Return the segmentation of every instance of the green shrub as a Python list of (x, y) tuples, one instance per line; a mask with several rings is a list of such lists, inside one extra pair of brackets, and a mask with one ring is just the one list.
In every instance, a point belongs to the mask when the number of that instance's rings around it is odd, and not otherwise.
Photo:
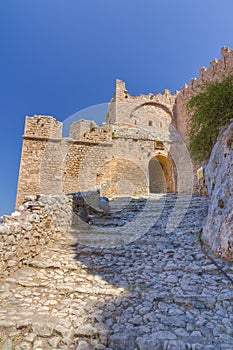
[(216, 142), (220, 127), (226, 124), (229, 120), (233, 118), (233, 76), (224, 77), (221, 82), (210, 83), (204, 86), (199, 94), (191, 98), (187, 105), (188, 112), (191, 116), (191, 119), (189, 127), (189, 149), (193, 160), (200, 161), (208, 160), (213, 147)]

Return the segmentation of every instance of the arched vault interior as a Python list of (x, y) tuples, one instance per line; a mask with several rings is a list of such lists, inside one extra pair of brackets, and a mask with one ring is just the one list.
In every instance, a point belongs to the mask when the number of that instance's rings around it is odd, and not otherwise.
[(149, 163), (149, 189), (150, 193), (167, 193), (175, 192), (175, 186), (174, 175), (173, 166), (171, 160), (165, 156), (161, 155), (157, 155), (151, 159)]

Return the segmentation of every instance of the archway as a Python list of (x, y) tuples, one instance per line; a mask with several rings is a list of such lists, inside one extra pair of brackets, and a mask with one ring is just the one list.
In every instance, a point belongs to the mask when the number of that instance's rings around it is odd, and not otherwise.
[(149, 192), (152, 193), (168, 193), (175, 192), (175, 184), (173, 166), (171, 161), (166, 157), (162, 155), (157, 155), (151, 159), (149, 163)]

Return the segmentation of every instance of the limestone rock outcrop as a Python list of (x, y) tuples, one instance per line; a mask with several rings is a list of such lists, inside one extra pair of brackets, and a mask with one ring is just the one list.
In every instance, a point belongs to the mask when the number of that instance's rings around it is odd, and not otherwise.
[(210, 202), (207, 220), (203, 230), (203, 239), (211, 248), (214, 252), (229, 260), (233, 260), (233, 120), (229, 125), (221, 130), (217, 142), (212, 151), (211, 156), (205, 170), (205, 177), (207, 185), (208, 193), (210, 197)]

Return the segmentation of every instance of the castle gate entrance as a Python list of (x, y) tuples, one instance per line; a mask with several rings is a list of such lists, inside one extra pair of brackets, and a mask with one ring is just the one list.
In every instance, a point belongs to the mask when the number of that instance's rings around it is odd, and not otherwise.
[(173, 168), (172, 163), (168, 158), (162, 155), (157, 155), (150, 160), (149, 165), (149, 192), (152, 193), (164, 193), (175, 192), (175, 185)]

